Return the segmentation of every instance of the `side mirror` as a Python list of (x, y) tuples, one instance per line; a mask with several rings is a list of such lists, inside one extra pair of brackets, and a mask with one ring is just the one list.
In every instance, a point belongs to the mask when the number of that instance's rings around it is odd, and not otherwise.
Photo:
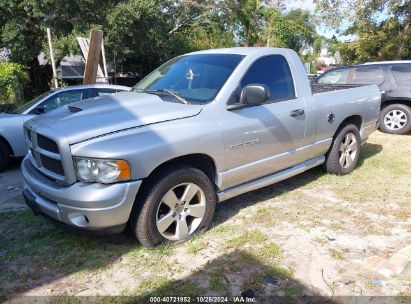
[(245, 105), (259, 105), (265, 103), (269, 98), (269, 94), (268, 90), (265, 86), (258, 84), (251, 84), (244, 87), (241, 92), (240, 99), (240, 104)]
[(269, 90), (265, 85), (257, 84), (251, 84), (246, 86), (241, 90), (239, 86), (233, 93), (228, 102), (227, 109), (229, 111), (246, 107), (251, 106), (263, 104), (270, 98), (270, 94)]
[(34, 113), (37, 115), (39, 115), (45, 113), (45, 109), (42, 107), (38, 107), (34, 109)]

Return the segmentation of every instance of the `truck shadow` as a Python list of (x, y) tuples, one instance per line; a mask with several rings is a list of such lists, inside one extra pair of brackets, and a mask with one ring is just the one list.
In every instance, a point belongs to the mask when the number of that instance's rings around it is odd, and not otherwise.
[[(246, 193), (223, 202), (217, 206), (216, 212), (216, 216), (213, 222), (213, 226), (216, 226), (224, 222), (229, 218), (236, 215), (242, 209), (260, 202), (275, 198), (280, 195), (297, 189), (301, 187), (314, 182), (326, 173), (321, 167), (316, 167), (305, 172), (285, 180), (251, 192)], [(383, 148), (381, 145), (369, 143), (365, 143), (362, 148), (357, 166), (355, 170), (363, 166), (365, 161), (381, 152)]]

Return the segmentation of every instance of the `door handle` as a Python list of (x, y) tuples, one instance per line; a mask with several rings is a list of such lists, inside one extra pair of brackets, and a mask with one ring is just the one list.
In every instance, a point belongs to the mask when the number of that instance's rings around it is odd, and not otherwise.
[(290, 112), (290, 116), (294, 117), (304, 115), (305, 113), (304, 109), (298, 109), (294, 110)]

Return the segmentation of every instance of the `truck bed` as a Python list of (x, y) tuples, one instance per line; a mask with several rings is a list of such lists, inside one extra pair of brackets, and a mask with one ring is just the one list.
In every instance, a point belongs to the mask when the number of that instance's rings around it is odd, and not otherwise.
[(359, 87), (360, 87), (365, 85), (353, 84), (310, 84), (311, 88), (312, 94), (324, 93), (325, 92), (341, 90)]

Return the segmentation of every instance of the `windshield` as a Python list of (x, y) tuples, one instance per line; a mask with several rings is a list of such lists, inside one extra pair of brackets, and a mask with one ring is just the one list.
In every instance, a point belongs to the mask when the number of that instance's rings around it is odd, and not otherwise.
[(50, 90), (34, 98), (30, 101), (20, 106), (11, 113), (16, 114), (21, 114), (32, 106), (36, 103), (40, 101), (40, 100), (54, 92), (54, 90)]
[(155, 70), (142, 80), (135, 86), (135, 90), (146, 91), (156, 91), (167, 90), (176, 94), (185, 100), (189, 102), (204, 104), (213, 100), (228, 78), (243, 58), (245, 56), (233, 54), (195, 54), (193, 55), (186, 55), (172, 59)]

